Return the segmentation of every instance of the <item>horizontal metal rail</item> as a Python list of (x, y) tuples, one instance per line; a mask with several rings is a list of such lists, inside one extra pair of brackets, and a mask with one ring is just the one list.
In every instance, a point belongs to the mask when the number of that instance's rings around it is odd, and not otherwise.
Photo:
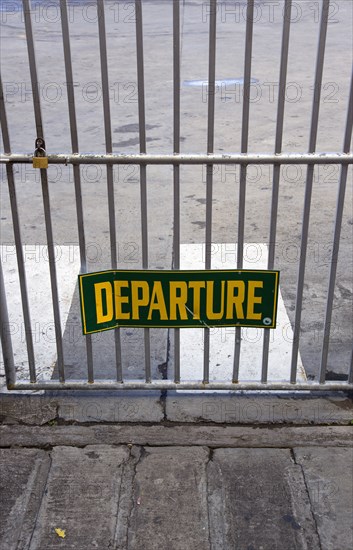
[(114, 381), (96, 380), (92, 383), (80, 380), (74, 380), (70, 379), (64, 383), (49, 381), (40, 381), (35, 384), (25, 380), (20, 381), (7, 389), (24, 390), (94, 390), (155, 390), (159, 391), (172, 390), (197, 390), (218, 391), (222, 390), (231, 391), (264, 391), (325, 391), (353, 391), (353, 385), (346, 382), (337, 382), (321, 384), (315, 382), (310, 383), (271, 382), (266, 384), (259, 382), (243, 382), (239, 383), (221, 382), (213, 382), (205, 383), (201, 381), (176, 383), (169, 380), (164, 380), (150, 383), (141, 381), (131, 381), (123, 383), (119, 383)]
[[(203, 154), (184, 154), (180, 153), (170, 154), (149, 154), (145, 153), (137, 154), (95, 154), (91, 153), (69, 154), (49, 154), (48, 157), (49, 164), (107, 164), (168, 165), (178, 165), (182, 164), (189, 165), (212, 164), (238, 164), (242, 165), (259, 164), (305, 164), (309, 165), (322, 164), (353, 164), (353, 153), (318, 153), (282, 153), (278, 154), (264, 153), (243, 153), (219, 154), (215, 153)], [(4, 154), (0, 155), (0, 163), (32, 163), (33, 155), (29, 154), (23, 154), (13, 153), (8, 155)]]

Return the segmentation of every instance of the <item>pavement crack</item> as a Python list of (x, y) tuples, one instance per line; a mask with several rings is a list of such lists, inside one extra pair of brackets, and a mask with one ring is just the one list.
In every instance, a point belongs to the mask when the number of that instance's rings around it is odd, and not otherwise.
[(305, 489), (310, 507), (310, 510), (313, 521), (318, 542), (320, 550), (325, 550), (322, 546), (319, 532), (317, 520), (314, 511), (311, 498), (309, 489), (303, 466), (300, 462), (297, 461), (295, 453), (293, 448), (291, 448), (290, 451), (290, 455), (292, 460), (294, 464), (300, 468)]
[(207, 460), (205, 464), (205, 490), (206, 494), (205, 498), (207, 513), (207, 533), (209, 545), (209, 549), (212, 550), (211, 524), (210, 508), (209, 497), (209, 490), (208, 473), (210, 463), (213, 462), (214, 449), (208, 447), (208, 455)]
[(31, 533), (28, 544), (27, 546), (28, 550), (31, 550), (33, 538), (36, 531), (38, 519), (43, 503), (43, 499), (45, 496), (47, 488), (51, 470), (53, 462), (50, 451), (48, 454), (49, 465), (47, 469), (45, 481), (43, 484), (42, 490), (39, 496), (39, 502), (34, 519)]
[[(122, 540), (125, 542), (116, 546), (117, 550), (128, 550), (130, 544), (129, 540), (131, 524), (131, 519), (137, 504), (136, 485), (137, 467), (148, 453), (143, 447), (133, 446), (130, 451), (130, 455), (129, 460), (126, 464), (126, 474), (124, 477), (124, 485), (123, 490), (124, 500), (121, 504), (120, 508), (122, 512), (120, 516), (120, 522), (118, 517), (116, 535), (116, 541)], [(119, 534), (119, 526), (120, 528), (120, 537)], [(125, 532), (121, 533), (123, 529)]]
[[(158, 366), (158, 369), (161, 374), (163, 380), (168, 380), (168, 366), (170, 359), (170, 350), (171, 346), (170, 339), (170, 329), (168, 329), (167, 334), (167, 342), (166, 361)], [(159, 402), (161, 406), (163, 415), (163, 422), (167, 421), (166, 405), (167, 395), (167, 390), (162, 390), (160, 397)]]
[(295, 455), (294, 450), (293, 448), (290, 448), (290, 457), (292, 461), (295, 465), (299, 465), (299, 466), (301, 465), (297, 463)]
[[(124, 505), (125, 504), (124, 500), (128, 492), (129, 484), (129, 467), (129, 463), (131, 456), (131, 448), (129, 455), (126, 461), (124, 461), (122, 465), (121, 480), (117, 497), (117, 507), (116, 520), (114, 534), (113, 544), (112, 548), (119, 548), (118, 541), (122, 539), (121, 528), (127, 522), (124, 518), (124, 512), (126, 508)], [(126, 540), (126, 537), (123, 538)]]
[(121, 501), (121, 497), (123, 481), (125, 477), (125, 470), (126, 462), (124, 461), (122, 465), (121, 480), (117, 496), (117, 505), (116, 520), (114, 534), (114, 542), (115, 544), (118, 539), (117, 534), (118, 526), (119, 514)]

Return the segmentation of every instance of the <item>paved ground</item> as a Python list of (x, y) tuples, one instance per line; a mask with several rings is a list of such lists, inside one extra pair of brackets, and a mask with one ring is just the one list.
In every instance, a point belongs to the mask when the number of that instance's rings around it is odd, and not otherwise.
[[(339, 172), (336, 166), (321, 166), (315, 173), (304, 298), (300, 352), (308, 377), (316, 377), (319, 363)], [(143, 1), (146, 76), (146, 109), (148, 152), (170, 152), (172, 148), (172, 39), (171, 2)], [(114, 152), (138, 152), (134, 3), (107, 2), (107, 28)], [(249, 150), (253, 152), (273, 152), (275, 129), (283, 2), (267, 3), (256, 1), (252, 75), (254, 79), (250, 109)], [(81, 151), (105, 151), (96, 16), (91, 2), (70, 2), (70, 23), (74, 77)], [(319, 27), (318, 3), (300, 1), (293, 7), (283, 151), (307, 151), (311, 109), (313, 78)], [(244, 2), (227, 2), (219, 1), (216, 77), (219, 81), (216, 98), (215, 152), (239, 151), (241, 130), (241, 83), (227, 80), (242, 78), (245, 22), (243, 14)], [(207, 80), (208, 17), (207, 4), (201, 0), (182, 3), (181, 132), (182, 152), (205, 152), (207, 121), (207, 86), (188, 86), (188, 80)], [(33, 21), (47, 149), (51, 152), (70, 151), (70, 143), (60, 23), (56, 5), (35, 2)], [(341, 0), (332, 4), (329, 20), (317, 149), (321, 151), (341, 150), (351, 68), (352, 2)], [(23, 18), (19, 1), (7, 4), (2, 13), (1, 62), (13, 152), (32, 152), (35, 135)], [(305, 178), (305, 167), (283, 168), (280, 187), (276, 265), (281, 271), (281, 290), (290, 320), (293, 324)], [(332, 325), (331, 350), (328, 363), (329, 378), (345, 377), (348, 370), (351, 350), (352, 260), (351, 240), (353, 215), (351, 210), (352, 182), (350, 171), (344, 215)], [(149, 167), (148, 172), (149, 249), (150, 268), (171, 268), (172, 262), (172, 167)], [(141, 268), (139, 176), (137, 166), (114, 169), (119, 267)], [(105, 167), (82, 167), (82, 177), (89, 270), (110, 269)], [(72, 168), (51, 166), (49, 170), (54, 237), (58, 247), (78, 245)], [(16, 177), (23, 241), (31, 255), (45, 242), (41, 193), (38, 175), (28, 166), (16, 166)], [(181, 239), (183, 243), (202, 243), (205, 239), (205, 174), (202, 167), (182, 167), (181, 172)], [(213, 242), (236, 242), (239, 167), (214, 167)], [(248, 243), (268, 242), (272, 171), (263, 166), (250, 168), (247, 195), (245, 239)], [(78, 297), (76, 288), (64, 335), (65, 359), (70, 376), (81, 377), (85, 371), (85, 345), (81, 333)], [(143, 377), (143, 341), (141, 331), (122, 331), (124, 373), (128, 379)], [(113, 333), (94, 336), (95, 373), (100, 377), (110, 376), (114, 372)], [(167, 364), (168, 334), (164, 331), (151, 331), (152, 373), (157, 378), (167, 371), (172, 376), (173, 359), (170, 353)], [(6, 184), (3, 188), (1, 222), (3, 244), (12, 247), (13, 238)], [(35, 334), (45, 338), (45, 326)]]
[(348, 550), (352, 547), (353, 459), (353, 404), (348, 395), (322, 396), (222, 395), (181, 395), (174, 391), (163, 400), (157, 395), (128, 392), (118, 397), (113, 393), (54, 392), (41, 395), (20, 395), (10, 392), (0, 395), (0, 547), (8, 550), (95, 549), (146, 549), (265, 550)]
[(11, 425), (0, 427), (1, 445), (1, 513), (0, 532), (1, 548), (12, 549), (48, 550), (61, 548), (82, 550), (113, 549), (230, 550), (350, 550), (353, 542), (352, 516), (353, 490), (352, 479), (353, 455), (351, 427), (257, 428), (201, 426), (129, 426), (61, 426), (27, 427)]

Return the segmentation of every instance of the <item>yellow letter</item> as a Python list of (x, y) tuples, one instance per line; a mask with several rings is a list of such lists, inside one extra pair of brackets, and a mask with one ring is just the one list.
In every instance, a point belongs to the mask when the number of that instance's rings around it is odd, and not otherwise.
[[(235, 304), (236, 311), (236, 315), (237, 319), (244, 319), (243, 304), (245, 297), (245, 283), (242, 281), (237, 281), (231, 280), (227, 282), (227, 310), (226, 319), (233, 319), (233, 310)], [(238, 290), (237, 294), (238, 295), (234, 296), (234, 290), (236, 287)]]
[(201, 288), (205, 288), (205, 282), (203, 281), (190, 281), (189, 284), (189, 288), (193, 289), (194, 290), (193, 297), (193, 319), (200, 319), (200, 292)]
[(255, 297), (255, 288), (263, 288), (263, 281), (249, 281), (248, 286), (247, 312), (247, 319), (261, 320), (261, 313), (254, 313), (254, 304), (258, 303), (259, 305), (262, 301), (262, 297)]
[[(186, 282), (169, 281), (170, 293), (170, 320), (177, 320), (176, 312), (177, 306), (179, 310), (180, 319), (187, 320), (187, 312), (185, 307), (187, 300), (187, 286)], [(180, 289), (180, 294), (181, 295), (177, 296), (177, 289)]]
[(148, 320), (151, 320), (152, 312), (154, 310), (159, 310), (160, 314), (160, 320), (168, 320), (165, 302), (163, 292), (162, 286), (160, 281), (155, 281), (152, 292), (149, 311), (148, 316)]
[[(132, 319), (139, 320), (139, 308), (142, 306), (147, 306), (149, 302), (149, 284), (145, 281), (131, 281), (132, 313)], [(139, 296), (139, 288), (142, 292), (141, 299)]]
[(211, 320), (221, 319), (224, 314), (224, 293), (225, 281), (221, 281), (221, 304), (220, 308), (221, 308), (219, 313), (214, 313), (213, 309), (214, 293), (214, 281), (207, 281), (206, 302), (206, 314), (208, 319)]
[[(113, 318), (113, 299), (112, 286), (110, 282), (105, 282), (101, 283), (94, 283), (95, 295), (96, 309), (97, 323), (101, 323), (110, 322)], [(105, 305), (106, 313), (103, 312), (103, 298), (102, 296), (104, 290), (105, 292), (105, 299), (106, 297)]]
[(114, 286), (115, 308), (115, 319), (117, 320), (130, 319), (130, 312), (124, 313), (122, 311), (122, 303), (129, 303), (129, 296), (121, 296), (121, 288), (128, 288), (130, 282), (126, 281), (114, 281)]

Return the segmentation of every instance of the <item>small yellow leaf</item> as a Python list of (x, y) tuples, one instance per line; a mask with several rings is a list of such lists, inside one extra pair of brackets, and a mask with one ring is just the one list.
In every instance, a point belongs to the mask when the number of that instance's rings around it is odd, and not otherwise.
[(65, 538), (66, 534), (65, 530), (63, 530), (59, 528), (55, 528), (55, 531), (57, 535), (61, 538)]

